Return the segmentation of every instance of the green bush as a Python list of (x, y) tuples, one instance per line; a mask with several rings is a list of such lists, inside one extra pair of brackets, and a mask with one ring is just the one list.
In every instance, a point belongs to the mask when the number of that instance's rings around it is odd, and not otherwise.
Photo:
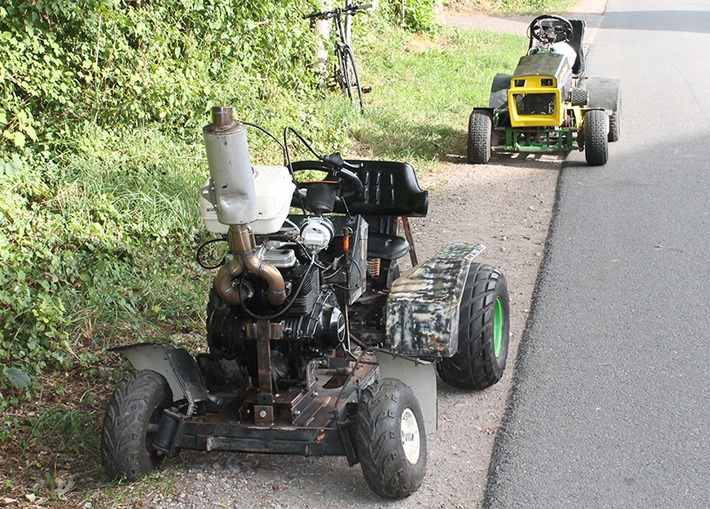
[[(33, 374), (41, 372), (51, 360), (68, 369), (76, 359), (87, 360), (84, 346), (103, 328), (95, 324), (131, 323), (128, 318), (137, 314), (164, 319), (181, 309), (177, 316), (194, 307), (180, 300), (181, 292), (169, 292), (161, 296), (154, 290), (174, 269), (176, 260), (183, 260), (194, 244), (198, 229), (195, 199), (200, 180), (195, 169), (179, 161), (190, 161), (189, 154), (174, 155), (175, 160), (167, 160), (167, 140), (157, 134), (149, 147), (127, 134), (119, 138), (126, 146), (104, 145), (101, 151), (91, 155), (75, 152), (71, 160), (49, 161), (35, 157), (23, 159), (17, 157), (0, 165), (1, 212), (0, 261), (3, 265), (0, 316), (0, 363), (6, 364), (14, 359)], [(131, 160), (130, 148), (148, 152), (161, 142), (160, 162), (141, 155), (139, 161)], [(173, 284), (176, 290), (185, 286), (179, 277)]]
[(162, 2), (91, 0), (76, 2), (69, 0), (37, 0), (31, 3), (15, 1), (0, 9), (0, 40), (7, 58), (0, 59), (0, 124), (5, 143), (21, 148), (26, 142), (62, 138), (67, 132), (66, 123), (87, 120), (102, 125), (163, 123), (170, 126), (199, 127), (201, 115), (214, 104), (237, 100), (242, 112), (256, 109), (287, 89), (293, 94), (305, 93), (312, 88), (312, 76), (301, 63), (302, 56), (310, 53), (315, 36), (300, 16), (311, 8), (308, 0), (282, 0), (277, 2), (213, 0), (174, 0)]
[(431, 32), (441, 27), (438, 15), (443, 7), (443, 0), (387, 0), (380, 2), (380, 7), (385, 16), (391, 23), (398, 24), (408, 30), (415, 32)]

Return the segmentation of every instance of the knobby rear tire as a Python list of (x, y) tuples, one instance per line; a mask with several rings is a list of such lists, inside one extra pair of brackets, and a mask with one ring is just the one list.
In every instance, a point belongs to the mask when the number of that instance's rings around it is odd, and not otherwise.
[(585, 158), (589, 166), (598, 166), (605, 165), (608, 160), (608, 138), (606, 113), (602, 110), (590, 110), (585, 113), (584, 118), (584, 130)]
[(482, 390), (498, 382), (502, 376), (506, 365), (509, 346), (509, 299), (507, 283), (502, 273), (494, 267), (484, 264), (472, 263), (466, 280), (459, 310), (458, 350), (456, 354), (449, 358), (445, 358), (437, 364), (437, 370), (442, 380), (454, 387), (467, 390)]
[(491, 156), (492, 132), (492, 114), (489, 110), (481, 109), (474, 109), (471, 114), (469, 119), (467, 153), (467, 162), (470, 164), (485, 164), (490, 160)]

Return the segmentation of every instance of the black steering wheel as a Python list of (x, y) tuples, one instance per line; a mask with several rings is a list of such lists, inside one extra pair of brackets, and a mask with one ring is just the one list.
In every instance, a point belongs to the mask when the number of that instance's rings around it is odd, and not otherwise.
[(300, 182), (296, 181), (296, 189), (291, 205), (299, 207), (305, 204), (310, 209), (315, 212), (309, 205), (309, 189), (316, 187), (322, 190), (318, 194), (319, 202), (325, 195), (332, 194), (324, 189), (331, 186), (334, 197), (334, 203), (340, 203), (346, 206), (362, 197), (364, 190), (363, 183), (355, 172), (359, 166), (345, 161), (339, 153), (335, 153), (323, 157), (321, 161), (301, 161), (293, 162), (291, 166), (294, 173), (301, 171), (313, 170), (327, 173), (322, 180)]
[(543, 14), (533, 19), (528, 28), (527, 33), (529, 38), (534, 39), (542, 43), (549, 44), (569, 41), (573, 38), (574, 30), (571, 22), (565, 18), (554, 15)]

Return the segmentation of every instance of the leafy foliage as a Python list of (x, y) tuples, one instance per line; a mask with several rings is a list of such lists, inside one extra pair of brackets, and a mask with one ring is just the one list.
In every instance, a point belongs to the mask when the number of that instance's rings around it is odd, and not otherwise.
[(70, 0), (37, 0), (33, 2), (14, 1), (0, 10), (0, 39), (7, 57), (0, 60), (0, 76), (3, 82), (0, 94), (0, 124), (4, 141), (20, 148), (27, 142), (56, 138), (64, 134), (67, 121), (88, 120), (101, 125), (161, 122), (170, 126), (199, 127), (200, 115), (216, 103), (237, 101), (243, 111), (253, 110), (286, 88), (297, 94), (308, 92), (313, 80), (300, 63), (302, 55), (308, 54), (313, 40), (312, 33), (301, 19), (301, 14), (310, 8), (307, 0), (282, 0), (277, 2), (214, 0), (174, 0), (163, 2), (96, 0), (77, 2)]
[[(109, 337), (129, 341), (152, 334), (179, 333), (201, 325), (206, 277), (188, 258), (204, 235), (199, 223), (196, 194), (207, 173), (199, 135), (212, 105), (234, 104), (237, 116), (275, 129), (283, 127), (286, 119), (326, 145), (343, 145), (347, 126), (358, 118), (327, 95), (308, 65), (316, 37), (302, 15), (316, 8), (312, 0), (240, 0), (168, 0), (160, 2), (142, 0), (14, 0), (0, 7), (0, 200), (0, 304), (0, 364), (33, 377), (49, 368), (93, 364)], [(251, 147), (259, 156), (267, 151), (269, 141), (258, 137)], [(22, 395), (6, 375), (0, 381), (16, 398)], [(415, 0), (423, 8), (435, 0)]]
[(437, 16), (443, 10), (443, 0), (389, 0), (386, 2), (381, 2), (381, 7), (386, 17), (391, 23), (398, 24), (404, 28), (413, 32), (433, 32), (440, 28), (441, 24)]
[[(196, 321), (201, 302), (190, 302), (195, 286), (205, 283), (190, 276), (190, 263), (175, 264), (191, 251), (199, 235), (195, 192), (204, 178), (204, 157), (194, 146), (207, 112), (215, 104), (236, 104), (237, 115), (261, 122), (274, 115), (276, 106), (289, 113), (316, 91), (316, 80), (302, 58), (311, 53), (314, 35), (301, 16), (312, 8), (308, 0), (282, 0), (277, 2), (213, 0), (174, 0), (158, 2), (108, 0), (15, 0), (0, 8), (0, 219), (0, 319), (0, 363), (35, 375), (51, 364), (66, 369), (77, 361), (90, 362), (97, 338), (107, 329), (130, 329), (139, 315), (179, 328)], [(2, 376), (0, 386), (9, 382)]]

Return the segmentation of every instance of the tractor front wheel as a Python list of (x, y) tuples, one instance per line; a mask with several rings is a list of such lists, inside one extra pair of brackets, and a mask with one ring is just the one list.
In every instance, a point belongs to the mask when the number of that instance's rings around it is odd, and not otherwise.
[(117, 387), (110, 400), (104, 417), (101, 444), (101, 457), (104, 468), (109, 477), (117, 480), (123, 478), (133, 481), (145, 475), (158, 466), (163, 458), (153, 446), (153, 440), (157, 432), (163, 411), (172, 404), (172, 394), (169, 384), (163, 376), (153, 370), (141, 370), (130, 373)]
[(397, 379), (387, 378), (372, 384), (363, 390), (358, 405), (355, 442), (355, 447), (365, 480), (373, 491), (382, 497), (396, 499), (404, 498), (415, 492), (422, 483), (426, 469), (426, 438), (422, 415), (419, 403), (410, 387)]
[(470, 164), (485, 164), (490, 160), (491, 154), (492, 132), (492, 114), (489, 110), (483, 109), (474, 109), (469, 118), (467, 156), (467, 162)]
[(583, 124), (585, 151), (585, 159), (590, 166), (600, 166), (606, 164), (608, 160), (608, 131), (607, 133), (608, 120), (606, 114), (603, 110), (590, 110), (585, 113)]
[(506, 280), (502, 273), (493, 267), (485, 264), (472, 263), (466, 280), (459, 310), (459, 327), (458, 350), (452, 357), (444, 359), (437, 364), (437, 370), (441, 378), (448, 384), (460, 389), (471, 390), (482, 390), (498, 382), (502, 376), (505, 368), (509, 345), (509, 298)]

